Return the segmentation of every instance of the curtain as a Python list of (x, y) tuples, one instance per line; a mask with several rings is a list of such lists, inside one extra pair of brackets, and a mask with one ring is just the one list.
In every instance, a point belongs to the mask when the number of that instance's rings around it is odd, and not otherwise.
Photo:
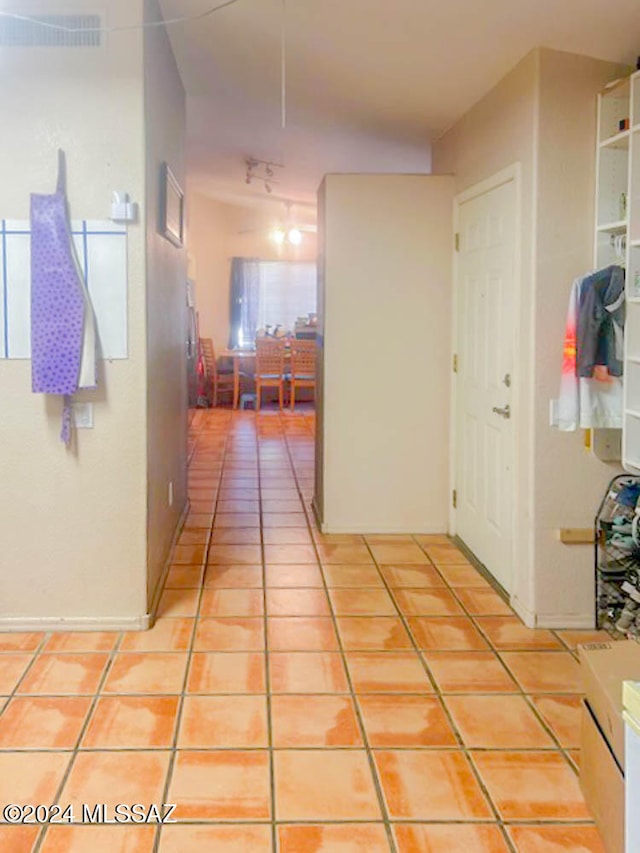
[(234, 348), (243, 346), (254, 341), (257, 328), (260, 284), (259, 261), (254, 258), (245, 258), (233, 257), (231, 264), (230, 310), (230, 332), (229, 347)]
[(315, 263), (303, 261), (268, 261), (260, 263), (260, 292), (258, 318), (258, 328), (274, 327), (279, 325), (287, 332), (294, 332), (297, 318), (316, 312), (317, 278)]

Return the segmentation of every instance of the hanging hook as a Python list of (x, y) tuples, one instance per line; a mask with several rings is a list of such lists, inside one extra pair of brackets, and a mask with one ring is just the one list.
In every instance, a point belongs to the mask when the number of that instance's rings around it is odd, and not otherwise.
[(626, 234), (610, 234), (609, 243), (619, 258), (624, 259), (626, 254)]

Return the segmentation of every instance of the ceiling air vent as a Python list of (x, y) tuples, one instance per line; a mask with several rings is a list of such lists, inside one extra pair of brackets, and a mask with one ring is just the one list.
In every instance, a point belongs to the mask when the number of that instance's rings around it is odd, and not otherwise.
[(103, 25), (100, 15), (33, 15), (27, 20), (0, 15), (0, 46), (9, 47), (56, 47), (60, 48), (79, 47), (101, 47), (102, 34), (98, 29)]

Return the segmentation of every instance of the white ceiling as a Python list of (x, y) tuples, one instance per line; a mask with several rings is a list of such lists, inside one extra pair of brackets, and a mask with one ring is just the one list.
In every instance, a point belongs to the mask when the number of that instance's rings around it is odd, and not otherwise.
[[(189, 184), (214, 197), (235, 204), (265, 204), (281, 197), (313, 204), (317, 187), (325, 172), (422, 171), (430, 170), (430, 142), (452, 124), (535, 46), (544, 46), (633, 65), (640, 50), (640, 3), (636, 0), (425, 0), (286, 0), (286, 127), (281, 127), (281, 38), (284, 0), (239, 0), (235, 4), (199, 21), (168, 28), (188, 96)], [(259, 182), (246, 186), (244, 157), (250, 156), (285, 164), (271, 197)], [(160, 0), (166, 18), (202, 13), (213, 6), (217, 0)]]

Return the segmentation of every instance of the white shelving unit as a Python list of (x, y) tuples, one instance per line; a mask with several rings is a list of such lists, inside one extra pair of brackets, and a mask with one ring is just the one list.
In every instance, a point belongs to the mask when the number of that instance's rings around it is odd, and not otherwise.
[[(594, 266), (598, 268), (620, 261), (616, 245), (618, 238), (623, 238), (626, 269), (626, 310), (622, 446), (622, 466), (631, 473), (640, 474), (640, 71), (607, 86), (598, 97), (598, 129)], [(598, 432), (612, 433), (608, 430), (594, 432), (594, 449), (597, 454)]]

